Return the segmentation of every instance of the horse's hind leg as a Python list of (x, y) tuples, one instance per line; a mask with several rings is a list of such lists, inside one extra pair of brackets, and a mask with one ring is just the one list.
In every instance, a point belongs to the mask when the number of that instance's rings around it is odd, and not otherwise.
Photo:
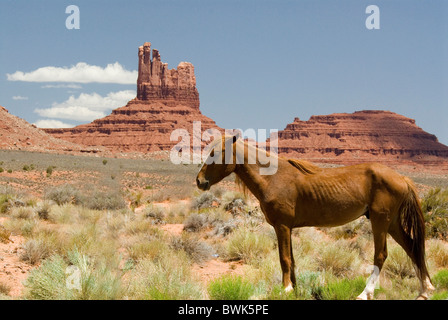
[(372, 211), (370, 213), (371, 217), (371, 221), (374, 240), (374, 267), (372, 272), (368, 280), (365, 288), (361, 294), (356, 298), (359, 300), (368, 300), (373, 299), (374, 290), (379, 280), (380, 272), (387, 257), (387, 245), (386, 241), (389, 224), (388, 213), (379, 213)]
[(412, 261), (421, 285), (419, 296), (418, 295), (417, 299), (428, 299), (431, 293), (434, 289), (427, 272), (422, 272), (422, 269), (425, 270), (427, 269), (419, 265), (419, 262), (412, 248), (412, 239), (407, 235), (398, 221), (394, 221), (390, 226), (389, 233), (393, 238), (405, 251)]

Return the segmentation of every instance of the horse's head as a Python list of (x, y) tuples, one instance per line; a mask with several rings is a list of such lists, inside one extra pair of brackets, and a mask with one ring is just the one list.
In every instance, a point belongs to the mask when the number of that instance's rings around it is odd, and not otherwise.
[(210, 146), (210, 151), (208, 156), (201, 168), (197, 176), (196, 182), (199, 189), (204, 190), (209, 190), (211, 186), (219, 182), (230, 174), (235, 171), (236, 165), (235, 144), (238, 139), (238, 135), (226, 136), (223, 138), (213, 142)]

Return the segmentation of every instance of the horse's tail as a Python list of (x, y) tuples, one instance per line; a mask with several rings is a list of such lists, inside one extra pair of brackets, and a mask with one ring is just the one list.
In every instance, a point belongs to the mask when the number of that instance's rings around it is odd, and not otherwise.
[(399, 218), (400, 224), (407, 237), (405, 237), (405, 241), (408, 242), (408, 247), (411, 248), (415, 260), (414, 262), (417, 268), (417, 272), (421, 280), (426, 276), (429, 278), (429, 274), (427, 268), (425, 260), (425, 224), (424, 217), (414, 184), (410, 179), (405, 178), (408, 187), (408, 191), (402, 204), (399, 211), (400, 219)]

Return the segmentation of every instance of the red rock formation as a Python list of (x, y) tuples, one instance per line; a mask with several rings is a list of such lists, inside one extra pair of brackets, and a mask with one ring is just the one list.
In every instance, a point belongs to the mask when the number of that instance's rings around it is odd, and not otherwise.
[(0, 149), (13, 150), (40, 151), (39, 152), (57, 151), (55, 152), (95, 153), (103, 151), (102, 148), (91, 148), (74, 144), (66, 141), (57, 139), (34, 126), (22, 119), (10, 114), (4, 107), (0, 106)]
[(341, 113), (311, 117), (308, 121), (302, 121), (297, 118), (283, 130), (278, 132), (279, 153), (320, 162), (341, 163), (356, 163), (368, 161), (395, 162), (404, 162), (408, 161), (425, 163), (444, 162), (448, 161), (448, 147), (440, 143), (435, 136), (424, 131), (415, 124), (415, 120), (406, 117), (389, 111), (371, 111), (355, 112), (351, 114)]
[(170, 141), (170, 135), (176, 129), (186, 129), (192, 138), (193, 121), (200, 121), (202, 131), (212, 128), (223, 130), (216, 126), (215, 122), (201, 113), (199, 109), (199, 94), (197, 90), (193, 64), (186, 62), (181, 62), (176, 69), (168, 69), (167, 64), (161, 62), (160, 55), (157, 50), (153, 50), (151, 59), (151, 44), (147, 42), (138, 51), (139, 64), (137, 84), (137, 97), (129, 102), (126, 106), (113, 110), (111, 114), (101, 119), (97, 119), (91, 123), (67, 129), (44, 129), (49, 133), (58, 138), (85, 145), (94, 146), (104, 146), (113, 151), (136, 152), (143, 152), (165, 150), (170, 150), (179, 141)]
[(168, 69), (168, 64), (161, 62), (161, 58), (159, 52), (153, 48), (152, 55), (152, 60), (150, 55), (151, 49), (151, 43), (147, 42), (139, 48), (138, 56), (139, 58), (139, 68), (137, 84), (137, 99), (145, 101), (152, 101), (156, 100), (171, 101), (177, 104), (182, 104), (199, 110), (199, 94), (196, 85), (196, 79), (194, 73), (194, 66), (188, 62), (181, 62), (176, 69)]

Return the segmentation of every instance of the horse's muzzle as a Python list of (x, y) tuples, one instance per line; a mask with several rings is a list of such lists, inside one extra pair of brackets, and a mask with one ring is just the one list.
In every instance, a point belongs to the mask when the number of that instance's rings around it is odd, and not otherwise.
[(196, 179), (197, 187), (202, 190), (205, 191), (210, 189), (210, 185), (209, 181), (205, 180), (206, 181), (201, 181), (198, 179)]

